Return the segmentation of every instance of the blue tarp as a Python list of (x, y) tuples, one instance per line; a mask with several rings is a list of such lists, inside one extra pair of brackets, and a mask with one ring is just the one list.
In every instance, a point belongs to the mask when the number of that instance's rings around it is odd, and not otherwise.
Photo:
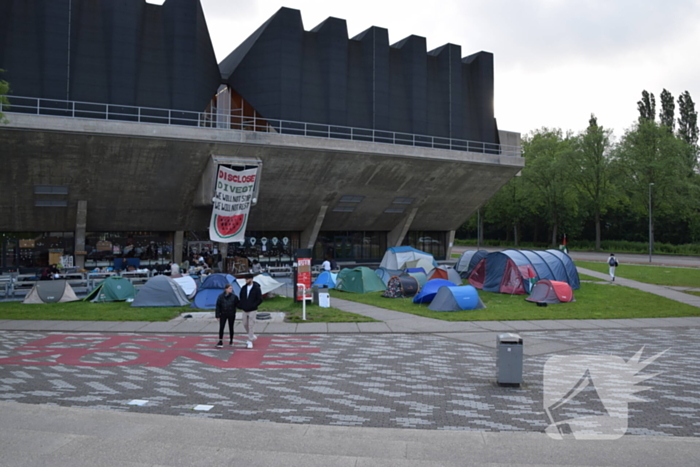
[(426, 303), (431, 302), (437, 293), (439, 288), (443, 286), (454, 287), (454, 284), (450, 281), (443, 279), (435, 279), (426, 282), (422, 287), (418, 294), (414, 297), (413, 302), (416, 303)]

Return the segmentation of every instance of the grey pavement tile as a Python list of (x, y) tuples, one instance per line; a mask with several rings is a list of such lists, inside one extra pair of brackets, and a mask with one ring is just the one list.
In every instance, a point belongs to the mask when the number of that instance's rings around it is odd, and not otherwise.
[(327, 323), (305, 322), (296, 323), (298, 324), (296, 329), (298, 333), (323, 333), (327, 332)]
[(478, 326), (476, 322), (450, 321), (445, 321), (446, 325), (449, 329), (448, 328), (448, 332), (483, 332), (484, 330), (483, 328)]
[(388, 333), (392, 331), (387, 324), (383, 322), (358, 322), (357, 325), (360, 333)]
[(82, 332), (87, 331), (108, 332), (112, 328), (122, 323), (118, 321), (93, 321), (95, 322), (90, 322), (86, 324), (75, 329), (77, 331)]
[(586, 319), (582, 320), (573, 320), (572, 327), (579, 329), (598, 329), (596, 328), (604, 329), (619, 328), (622, 326), (618, 323), (614, 322), (604, 319)]
[(328, 333), (359, 333), (360, 331), (357, 323), (328, 323)]
[(546, 329), (538, 324), (540, 320), (534, 320), (532, 321), (506, 321), (507, 324), (513, 328), (518, 331), (539, 330)]
[[(297, 323), (270, 323), (265, 326), (264, 333), (292, 333), (296, 332)], [(264, 331), (260, 331), (261, 333)]]
[[(171, 328), (171, 332), (176, 332), (197, 333), (201, 332), (211, 324), (208, 320), (202, 320), (192, 319), (190, 320), (186, 320), (178, 324)], [(234, 328), (235, 331), (235, 325)]]
[(50, 331), (77, 331), (81, 327), (88, 324), (93, 323), (90, 321), (59, 321), (50, 327)]
[(556, 353), (577, 348), (578, 346), (569, 344), (556, 342), (542, 343), (532, 343), (524, 342), (523, 353), (524, 355), (529, 356), (543, 355), (552, 353)]
[(113, 332), (130, 332), (139, 330), (150, 324), (149, 322), (133, 321), (126, 321), (112, 327), (110, 331)]
[(172, 331), (174, 327), (172, 323), (168, 322), (152, 322), (139, 329), (140, 332), (153, 332), (155, 333), (168, 332)]
[(537, 323), (540, 328), (544, 330), (572, 329), (572, 326), (556, 320), (538, 320)]
[(688, 322), (684, 322), (683, 318), (640, 318), (635, 320), (636, 322), (643, 323), (652, 328), (657, 327), (684, 327), (688, 325)]
[(509, 332), (516, 331), (514, 327), (509, 325), (507, 321), (476, 321), (473, 323), (485, 330), (492, 331), (498, 331)]

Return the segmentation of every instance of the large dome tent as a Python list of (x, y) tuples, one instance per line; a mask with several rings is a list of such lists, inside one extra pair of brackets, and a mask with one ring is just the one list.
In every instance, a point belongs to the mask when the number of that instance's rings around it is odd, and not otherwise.
[(180, 285), (173, 279), (164, 275), (158, 275), (150, 278), (141, 289), (131, 305), (133, 307), (180, 307), (190, 304), (186, 294)]
[[(561, 257), (548, 251), (516, 250), (509, 249), (503, 251), (490, 253), (480, 261), (469, 276), (470, 284), (485, 291), (501, 293), (518, 294), (526, 294), (530, 289), (529, 283), (531, 279), (538, 280), (546, 279), (566, 282), (573, 288), (580, 288), (578, 274), (574, 273), (575, 267), (568, 255)], [(572, 263), (567, 267), (566, 262)]]
[(405, 262), (414, 261), (423, 258), (429, 260), (432, 267), (437, 267), (437, 263), (432, 255), (409, 246), (402, 246), (400, 247), (392, 247), (387, 249), (381, 262), (379, 267), (390, 269), (405, 269)]
[(456, 264), (455, 268), (460, 275), (460, 278), (467, 279), (476, 265), (478, 264), (480, 260), (487, 256), (489, 252), (485, 250), (468, 250), (463, 252)]

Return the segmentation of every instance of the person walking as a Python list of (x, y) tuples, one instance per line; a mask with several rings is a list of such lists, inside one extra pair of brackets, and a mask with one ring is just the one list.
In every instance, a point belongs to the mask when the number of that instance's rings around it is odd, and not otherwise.
[(224, 289), (224, 292), (217, 298), (215, 315), (219, 322), (219, 340), (215, 348), (223, 348), (223, 336), (227, 321), (228, 322), (229, 334), (229, 345), (233, 346), (234, 331), (233, 331), (236, 312), (236, 309), (239, 303), (239, 299), (233, 292), (233, 287), (231, 284), (227, 284)]
[(615, 257), (614, 253), (611, 253), (608, 259), (609, 270), (609, 274), (611, 278), (611, 281), (615, 281), (615, 272), (616, 268), (619, 264)]
[(253, 348), (253, 343), (257, 338), (254, 333), (254, 328), (256, 321), (257, 309), (263, 300), (260, 285), (254, 282), (254, 274), (247, 274), (244, 276), (246, 283), (241, 289), (240, 294), (239, 307), (243, 313), (243, 324), (246, 331), (248, 339), (246, 345), (248, 349)]

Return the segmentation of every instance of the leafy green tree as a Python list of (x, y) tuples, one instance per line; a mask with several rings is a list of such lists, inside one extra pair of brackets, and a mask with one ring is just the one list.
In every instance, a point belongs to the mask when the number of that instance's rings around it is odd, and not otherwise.
[(579, 200), (588, 207), (594, 216), (595, 228), (595, 246), (596, 250), (601, 250), (601, 217), (615, 201), (615, 186), (611, 184), (612, 168), (610, 154), (611, 144), (610, 137), (612, 131), (598, 125), (597, 118), (592, 113), (587, 130), (577, 138), (576, 149), (573, 153), (575, 167), (574, 182), (580, 194)]
[(529, 201), (531, 197), (528, 193), (528, 186), (523, 180), (523, 176), (517, 176), (512, 179), (493, 196), (488, 202), (484, 211), (487, 222), (507, 231), (512, 229), (514, 244), (517, 248), (522, 233), (521, 229), (524, 221), (528, 218), (530, 210), (530, 205)]
[(656, 115), (655, 99), (653, 93), (649, 93), (645, 90), (643, 90), (642, 95), (642, 99), (637, 103), (639, 114), (640, 114), (639, 119), (640, 122), (645, 121), (655, 121)]
[(546, 216), (550, 227), (551, 239), (550, 246), (556, 247), (560, 227), (568, 227), (578, 211), (578, 204), (576, 200), (576, 192), (573, 182), (573, 154), (574, 144), (571, 135), (564, 135), (560, 129), (552, 129), (542, 128), (523, 140), (523, 153), (526, 160), (526, 165), (522, 172), (523, 182), (531, 186), (532, 196), (528, 203), (534, 209), (540, 209)]
[[(9, 82), (2, 80), (0, 80), (0, 122), (5, 122), (6, 120), (2, 111), (3, 106), (9, 106), (9, 102), (7, 98), (7, 94), (9, 93)], [(0, 69), (0, 75), (5, 71)]]
[(648, 212), (650, 185), (652, 194), (651, 199), (651, 208), (654, 215), (651, 228), (653, 233), (655, 220), (661, 218), (671, 219), (677, 224), (679, 220), (688, 219), (693, 213), (692, 179), (687, 176), (687, 164), (688, 144), (670, 133), (663, 127), (652, 121), (640, 121), (636, 126), (626, 132), (616, 150), (616, 158), (623, 172), (623, 176), (617, 182), (625, 189), (629, 202), (629, 208), (643, 218)]
[(684, 91), (678, 98), (679, 115), (678, 120), (678, 137), (687, 143), (691, 149), (687, 157), (687, 161), (691, 170), (695, 169), (698, 165), (698, 135), (697, 112), (695, 109), (695, 105), (688, 91)]
[(664, 88), (660, 95), (661, 104), (660, 121), (661, 125), (665, 126), (672, 134), (675, 128), (675, 105), (673, 95), (669, 91)]

